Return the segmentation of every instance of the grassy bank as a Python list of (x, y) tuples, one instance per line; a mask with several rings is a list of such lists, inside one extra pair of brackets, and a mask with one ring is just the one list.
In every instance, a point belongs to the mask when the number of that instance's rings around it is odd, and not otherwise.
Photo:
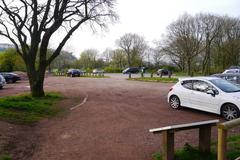
[(140, 81), (149, 82), (155, 82), (170, 83), (175, 83), (179, 80), (177, 78), (173, 78), (161, 77), (163, 78), (157, 77), (151, 77), (153, 78), (149, 77), (141, 77), (139, 78), (128, 78), (128, 80)]
[(12, 96), (0, 98), (0, 119), (15, 123), (26, 124), (30, 124), (38, 121), (38, 120), (56, 115), (60, 110), (60, 109), (53, 105), (57, 102), (64, 98), (61, 94), (57, 93), (47, 93), (45, 97), (41, 98), (34, 98), (27, 94), (15, 96)]
[(79, 77), (77, 78), (111, 78), (108, 76), (102, 76), (94, 75), (96, 76), (92, 75), (82, 75)]
[[(205, 154), (198, 151), (198, 149), (187, 144), (182, 148), (184, 149), (177, 150), (175, 153), (175, 159), (178, 160), (216, 160), (217, 158), (217, 151), (216, 147), (217, 143), (215, 142), (216, 143), (212, 143), (211, 149), (211, 153), (209, 154)], [(235, 135), (237, 136), (229, 136), (227, 144), (228, 144), (227, 159), (230, 160), (234, 160), (238, 157), (240, 156), (240, 135)], [(153, 155), (153, 159), (156, 160), (162, 160), (162, 157), (160, 153), (158, 152)]]

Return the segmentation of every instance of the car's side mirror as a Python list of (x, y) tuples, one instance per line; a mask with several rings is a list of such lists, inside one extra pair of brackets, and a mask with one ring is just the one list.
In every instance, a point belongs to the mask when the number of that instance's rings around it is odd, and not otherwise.
[(207, 90), (206, 93), (212, 95), (214, 98), (216, 94), (216, 92), (214, 90), (210, 89), (211, 90)]

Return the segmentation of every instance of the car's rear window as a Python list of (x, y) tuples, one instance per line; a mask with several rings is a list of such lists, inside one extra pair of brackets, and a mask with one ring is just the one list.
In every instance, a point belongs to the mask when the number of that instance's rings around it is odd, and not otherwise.
[(185, 80), (181, 82), (181, 84), (184, 88), (191, 89), (192, 89), (192, 80)]

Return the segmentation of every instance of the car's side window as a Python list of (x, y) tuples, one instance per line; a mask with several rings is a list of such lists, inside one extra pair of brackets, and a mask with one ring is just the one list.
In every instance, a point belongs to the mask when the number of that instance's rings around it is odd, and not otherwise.
[(208, 90), (214, 88), (212, 86), (207, 83), (203, 81), (198, 80), (194, 80), (196, 81), (193, 81), (193, 90), (199, 91), (202, 92), (207, 92)]
[(192, 80), (184, 80), (186, 81), (182, 81), (181, 85), (185, 88), (188, 89), (192, 89)]

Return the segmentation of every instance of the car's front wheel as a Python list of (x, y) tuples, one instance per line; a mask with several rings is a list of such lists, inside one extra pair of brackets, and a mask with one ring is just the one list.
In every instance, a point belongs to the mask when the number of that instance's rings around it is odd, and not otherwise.
[(240, 112), (238, 108), (233, 104), (226, 104), (222, 107), (221, 112), (222, 116), (227, 120), (232, 120), (240, 117)]
[(172, 95), (169, 100), (170, 106), (174, 109), (179, 109), (180, 107), (180, 102), (179, 98), (175, 95)]

